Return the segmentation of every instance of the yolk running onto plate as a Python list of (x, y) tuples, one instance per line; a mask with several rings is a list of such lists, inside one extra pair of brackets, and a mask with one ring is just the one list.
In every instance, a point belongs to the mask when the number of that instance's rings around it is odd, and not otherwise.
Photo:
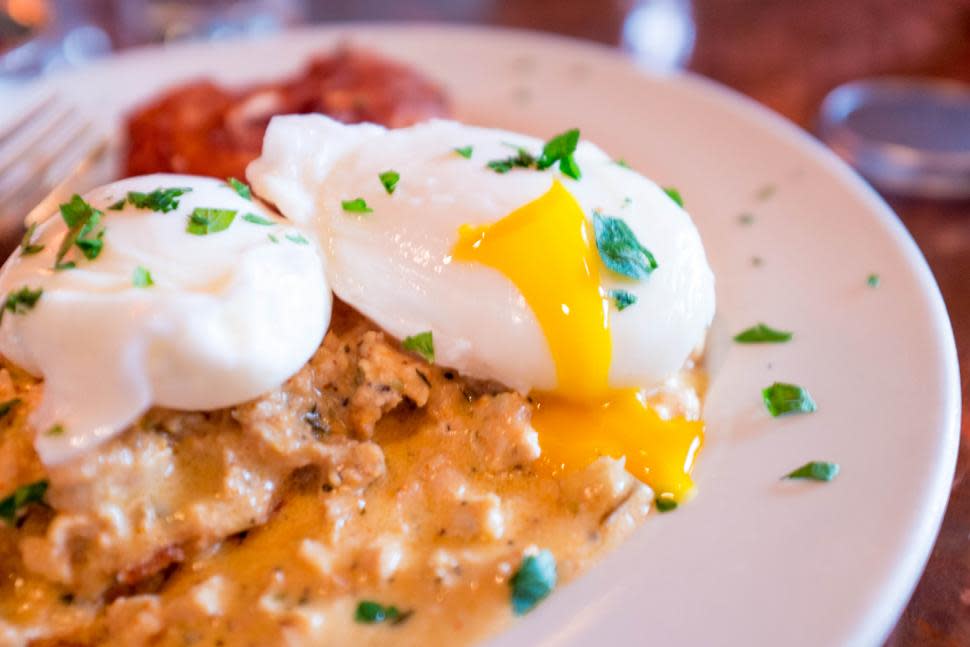
[(703, 423), (678, 419), (665, 421), (646, 405), (639, 389), (610, 389), (608, 382), (612, 351), (609, 302), (600, 286), (600, 262), (588, 221), (576, 199), (556, 180), (548, 192), (490, 226), (462, 227), (452, 255), (456, 260), (479, 263), (502, 272), (520, 290), (539, 322), (556, 366), (558, 387), (551, 393), (532, 393), (538, 405), (532, 422), (539, 434), (545, 466), (556, 471), (583, 468), (599, 456), (624, 457), (629, 471), (654, 489), (655, 493), (680, 500), (692, 490), (691, 472), (695, 456), (703, 441)]

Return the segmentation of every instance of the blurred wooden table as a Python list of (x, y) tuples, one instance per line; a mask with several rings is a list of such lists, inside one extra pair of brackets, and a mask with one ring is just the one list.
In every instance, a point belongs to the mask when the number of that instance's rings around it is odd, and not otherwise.
[[(624, 22), (637, 5), (649, 2), (692, 7), (697, 39), (687, 67), (744, 92), (810, 130), (821, 99), (833, 87), (850, 79), (877, 74), (917, 74), (955, 78), (970, 82), (970, 0), (689, 0), (398, 0), (392, 3), (384, 0), (292, 0), (304, 8), (308, 21), (361, 20), (451, 20), (532, 28), (621, 45)], [(903, 616), (887, 643), (889, 647), (929, 646), (956, 647), (970, 644), (970, 399), (970, 203), (936, 203), (907, 200), (886, 196), (921, 247), (940, 284), (955, 330), (960, 359), (964, 406), (961, 450), (949, 507), (929, 564)], [(112, 23), (114, 0), (87, 0), (84, 4), (98, 16), (118, 43), (125, 44), (124, 30)]]

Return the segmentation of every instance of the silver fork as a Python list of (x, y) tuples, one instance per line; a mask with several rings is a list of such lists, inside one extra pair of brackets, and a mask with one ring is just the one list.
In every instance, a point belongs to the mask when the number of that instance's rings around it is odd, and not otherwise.
[(22, 234), (25, 222), (38, 222), (49, 216), (60, 202), (66, 201), (78, 182), (109, 150), (109, 142), (106, 137), (98, 135), (92, 123), (81, 116), (77, 110), (54, 93), (34, 105), (8, 125), (0, 126), (0, 254), (3, 259), (13, 250)]

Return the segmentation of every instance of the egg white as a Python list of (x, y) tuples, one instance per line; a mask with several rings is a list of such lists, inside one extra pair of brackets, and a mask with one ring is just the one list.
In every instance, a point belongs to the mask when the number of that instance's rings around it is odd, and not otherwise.
[[(477, 377), (495, 379), (521, 391), (555, 389), (555, 363), (536, 318), (517, 287), (498, 271), (479, 265), (455, 262), (450, 254), (462, 224), (490, 225), (546, 192), (558, 177), (590, 218), (594, 210), (623, 219), (660, 264), (648, 278), (637, 282), (604, 270), (602, 289), (620, 288), (636, 294), (637, 304), (610, 316), (613, 352), (609, 378), (612, 387), (651, 387), (677, 371), (703, 339), (714, 313), (714, 282), (699, 235), (688, 214), (649, 179), (615, 163), (595, 145), (581, 140), (575, 156), (583, 174), (579, 182), (562, 176), (557, 170), (516, 169), (502, 175), (486, 168), (486, 161), (508, 157), (519, 145), (538, 155), (543, 142), (526, 135), (438, 120), (394, 131), (371, 125), (346, 126), (320, 115), (274, 117), (266, 134), (262, 156), (250, 165), (247, 175), (255, 190), (290, 218), (315, 229), (325, 254), (327, 279), (335, 294), (399, 338), (428, 330), (433, 331), (437, 361)], [(374, 212), (366, 214), (347, 213), (340, 203), (362, 197)], [(377, 176), (387, 170), (397, 171), (401, 177), (393, 194), (388, 194)], [(456, 154), (453, 149), (468, 146), (474, 150), (471, 160)], [(541, 256), (543, 241), (537, 241), (534, 253)]]
[[(331, 293), (325, 281), (319, 252), (308, 236), (304, 245), (293, 241), (298, 231), (259, 203), (245, 199), (220, 180), (180, 175), (152, 175), (127, 179), (95, 189), (83, 198), (103, 213), (104, 243), (99, 257), (88, 261), (74, 247), (69, 257), (77, 268), (54, 271), (56, 252), (68, 228), (59, 214), (52, 215), (36, 231), (34, 243), (44, 248), (34, 256), (14, 252), (0, 273), (0, 293), (8, 294), (25, 286), (44, 290), (34, 308), (22, 313), (7, 312), (0, 326), (0, 353), (44, 381), (43, 398), (29, 420), (38, 432), (35, 444), (44, 463), (62, 462), (121, 431), (152, 405), (189, 410), (210, 410), (243, 402), (274, 388), (300, 369), (319, 346), (330, 319)], [(167, 213), (135, 208), (128, 202), (120, 211), (108, 208), (130, 191), (149, 192), (161, 187), (191, 187), (179, 200), (178, 208)], [(195, 207), (237, 210), (230, 228), (203, 236), (186, 233), (187, 222)], [(137, 266), (149, 271), (155, 285), (137, 288), (132, 281)], [(272, 221), (273, 225), (254, 224), (243, 219), (248, 212)], [(62, 433), (46, 433), (57, 424)]]

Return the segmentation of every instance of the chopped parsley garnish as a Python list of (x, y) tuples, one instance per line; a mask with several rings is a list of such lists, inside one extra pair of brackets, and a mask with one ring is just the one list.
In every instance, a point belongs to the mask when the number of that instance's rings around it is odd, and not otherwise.
[(663, 189), (670, 199), (676, 203), (679, 207), (684, 208), (684, 202), (680, 193), (676, 188), (672, 187), (664, 187)]
[(627, 169), (631, 169), (630, 165), (623, 159), (621, 157), (620, 159), (614, 160), (613, 163), (623, 168)]
[(811, 461), (787, 474), (784, 478), (789, 479), (805, 479), (826, 482), (832, 481), (838, 475), (841, 467), (836, 463), (820, 461)]
[(272, 234), (268, 234), (268, 239), (275, 244), (279, 244), (279, 239), (274, 235)]
[(149, 270), (141, 266), (137, 266), (134, 271), (133, 274), (132, 282), (135, 287), (143, 288), (153, 286), (154, 282)]
[(874, 288), (879, 286), (880, 282), (880, 276), (877, 274), (869, 274), (866, 280), (868, 286)]
[(604, 264), (611, 270), (619, 274), (635, 279), (645, 278), (659, 266), (652, 254), (641, 245), (628, 225), (621, 219), (603, 215), (595, 211), (593, 216), (596, 244)]
[(13, 398), (4, 402), (0, 403), (0, 418), (4, 418), (16, 408), (22, 401), (18, 398)]
[(32, 242), (38, 223), (35, 222), (30, 225), (23, 236), (20, 247), (22, 256), (32, 255), (38, 253), (44, 249), (45, 245), (37, 245)]
[(581, 179), (581, 172), (573, 156), (579, 141), (580, 133), (579, 129), (571, 129), (552, 138), (544, 145), (542, 153), (536, 163), (537, 169), (544, 170), (559, 162), (559, 170), (566, 176), (576, 180)]
[(233, 177), (229, 177), (227, 180), (227, 184), (241, 197), (247, 200), (252, 200), (251, 188), (246, 184)]
[(372, 213), (373, 209), (369, 207), (363, 198), (354, 198), (356, 199), (342, 201), (341, 204), (343, 210), (349, 213)]
[(519, 148), (515, 155), (500, 159), (489, 161), (486, 166), (497, 173), (502, 174), (506, 173), (515, 168), (532, 168), (536, 162), (536, 158), (524, 148)]
[(462, 157), (466, 159), (471, 159), (473, 152), (473, 146), (466, 146), (462, 147), (457, 147), (452, 150)]
[(252, 213), (247, 213), (242, 216), (242, 219), (246, 221), (257, 225), (268, 226), (272, 226), (278, 224), (271, 220), (259, 215)]
[(125, 198), (122, 198), (117, 201), (109, 206), (107, 210), (118, 211), (122, 210), (125, 204), (126, 200)]
[(33, 290), (26, 286), (24, 286), (17, 290), (8, 293), (0, 310), (0, 321), (1, 323), (6, 312), (10, 312), (14, 314), (23, 314), (32, 309), (37, 303), (43, 292), (42, 288), (37, 288)]
[(393, 170), (389, 170), (379, 174), (380, 181), (388, 194), (393, 194), (400, 177), (399, 173)]
[(368, 600), (359, 602), (354, 616), (357, 623), (374, 624), (388, 621), (392, 624), (399, 624), (412, 615), (413, 611), (401, 611), (394, 606), (385, 606), (377, 602)]
[(195, 235), (206, 235), (223, 231), (229, 227), (233, 221), (237, 213), (235, 210), (230, 210), (206, 208), (196, 208), (190, 216), (186, 228), (186, 232)]
[(678, 502), (669, 494), (663, 494), (656, 497), (654, 503), (659, 512), (663, 513), (675, 510), (678, 506)]
[(618, 311), (622, 311), (628, 307), (635, 304), (638, 300), (636, 295), (626, 290), (620, 289), (611, 289), (608, 293)]
[(61, 271), (70, 269), (74, 269), (76, 267), (76, 263), (72, 261), (66, 262), (57, 262), (54, 267), (54, 271)]
[(560, 172), (569, 177), (577, 180), (581, 179), (581, 171), (573, 156), (579, 140), (579, 129), (573, 129), (555, 136), (546, 143), (539, 157), (536, 157), (524, 148), (518, 147), (514, 155), (504, 158), (489, 161), (486, 166), (497, 173), (504, 174), (515, 168), (534, 168), (538, 170), (548, 169), (558, 162)]
[(129, 192), (127, 195), (127, 201), (137, 208), (166, 213), (178, 208), (179, 204), (178, 198), (193, 189), (186, 187), (180, 187), (162, 188), (160, 187), (149, 193), (137, 192)]
[(63, 425), (59, 424), (55, 424), (48, 429), (45, 433), (45, 435), (50, 436), (58, 436), (62, 435), (65, 431)]
[(416, 353), (430, 363), (434, 363), (435, 355), (433, 339), (433, 335), (431, 331), (427, 331), (405, 338), (402, 343), (402, 347), (406, 350)]
[(11, 524), (16, 522), (19, 512), (29, 504), (42, 502), (48, 486), (48, 481), (42, 480), (18, 488), (10, 495), (0, 501), (0, 517)]
[(560, 160), (560, 172), (567, 176), (576, 180), (581, 179), (581, 172), (579, 167), (573, 156), (570, 155)]
[(509, 582), (512, 590), (511, 599), (513, 610), (516, 615), (522, 615), (532, 610), (536, 605), (550, 594), (556, 585), (557, 579), (556, 560), (550, 551), (544, 549), (537, 554), (524, 557), (518, 571), (510, 578)]
[(754, 215), (748, 212), (744, 212), (738, 216), (738, 220), (741, 225), (752, 225), (755, 219)]
[(759, 323), (739, 333), (734, 337), (734, 341), (741, 343), (780, 343), (790, 341), (793, 335), (792, 332), (774, 329), (763, 323)]
[(60, 205), (60, 212), (69, 229), (58, 250), (55, 262), (55, 269), (68, 269), (68, 263), (62, 263), (63, 259), (73, 246), (77, 245), (87, 259), (93, 260), (100, 254), (103, 245), (104, 228), (100, 229), (95, 234), (95, 228), (100, 222), (103, 213), (89, 205), (80, 195), (74, 194), (68, 203)]
[(762, 391), (763, 401), (769, 413), (774, 417), (795, 413), (810, 413), (816, 411), (817, 407), (809, 392), (803, 387), (796, 385), (776, 382)]
[(286, 239), (296, 244), (305, 245), (309, 244), (309, 242), (302, 234), (296, 233), (289, 233), (285, 235)]

